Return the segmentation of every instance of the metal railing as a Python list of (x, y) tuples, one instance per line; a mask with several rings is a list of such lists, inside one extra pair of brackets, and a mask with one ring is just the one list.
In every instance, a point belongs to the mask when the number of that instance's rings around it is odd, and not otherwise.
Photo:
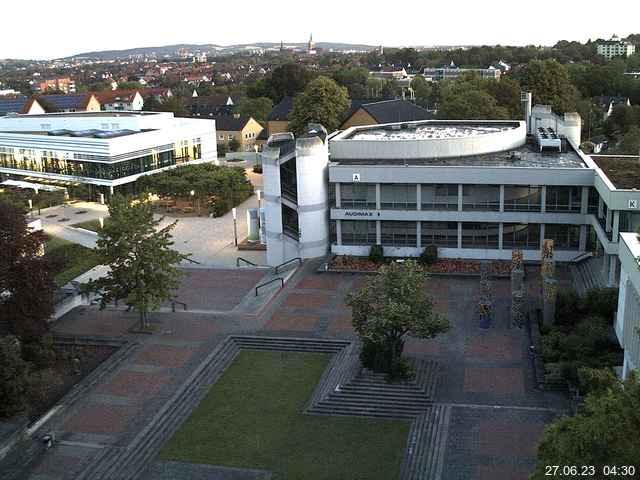
[(243, 262), (249, 265), (257, 267), (260, 266), (242, 257), (237, 257), (236, 262), (236, 266), (239, 267), (240, 267), (240, 262)]
[(176, 313), (176, 304), (180, 305), (183, 307), (184, 311), (187, 311), (187, 304), (183, 302), (181, 302), (175, 299), (173, 299), (172, 298), (171, 303), (172, 312)]
[(281, 281), (281, 285), (280, 288), (282, 289), (284, 286), (284, 279), (280, 277), (278, 277), (259, 285), (255, 287), (255, 296), (258, 296), (258, 292), (260, 288), (267, 286), (277, 281)]
[(284, 262), (280, 264), (274, 268), (274, 274), (278, 274), (279, 273), (278, 270), (282, 267), (296, 261), (298, 261), (300, 265), (302, 264), (302, 260), (300, 257), (296, 257), (296, 258), (291, 259)]

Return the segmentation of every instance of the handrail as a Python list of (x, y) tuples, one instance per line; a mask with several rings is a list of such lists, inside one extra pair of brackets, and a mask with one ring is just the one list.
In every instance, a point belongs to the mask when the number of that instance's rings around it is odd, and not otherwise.
[(187, 311), (187, 304), (183, 302), (173, 299), (171, 300), (172, 308), (172, 312), (176, 313), (175, 312), (176, 310), (175, 305), (178, 304), (184, 307), (184, 311)]
[(200, 265), (202, 263), (200, 262), (187, 257), (185, 257), (184, 260), (187, 260), (189, 262)]
[(296, 258), (291, 259), (284, 262), (280, 264), (274, 268), (274, 273), (276, 274), (280, 273), (278, 271), (280, 267), (282, 267), (290, 263), (295, 261), (299, 261), (300, 264), (302, 264), (302, 260), (300, 257), (296, 257)]
[(277, 281), (281, 281), (281, 287), (279, 288), (284, 288), (284, 280), (282, 277), (278, 277), (259, 285), (255, 287), (255, 296), (258, 296), (258, 291), (259, 289)]
[(260, 266), (242, 257), (237, 257), (236, 262), (236, 266), (239, 267), (240, 265), (240, 261), (242, 261), (248, 264), (256, 267)]

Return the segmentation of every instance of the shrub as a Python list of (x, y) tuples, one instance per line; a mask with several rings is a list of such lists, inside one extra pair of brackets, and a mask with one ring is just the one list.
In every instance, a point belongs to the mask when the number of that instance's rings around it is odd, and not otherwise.
[(383, 248), (381, 245), (375, 244), (377, 245), (372, 245), (370, 248), (369, 256), (369, 260), (376, 263), (380, 263), (382, 262), (384, 258), (384, 253)]
[(617, 308), (618, 294), (618, 288), (599, 288), (590, 290), (589, 290), (584, 300), (584, 309), (586, 314), (598, 316), (604, 318), (607, 322), (611, 323), (613, 319), (613, 315)]
[(573, 326), (578, 321), (581, 316), (582, 310), (582, 303), (580, 298), (575, 291), (571, 290), (566, 291), (560, 291), (558, 294), (556, 308), (556, 316), (555, 320), (557, 325)]
[(419, 262), (423, 265), (427, 266), (432, 265), (437, 262), (438, 258), (438, 248), (434, 245), (430, 245), (425, 247), (419, 258)]
[[(363, 344), (360, 356), (360, 361), (364, 367), (375, 372), (386, 374), (386, 381), (392, 381), (410, 379), (413, 375), (413, 368), (407, 360), (401, 357), (397, 358), (393, 361), (394, 356), (391, 353), (389, 345), (383, 342), (375, 342), (367, 339), (363, 339)], [(400, 351), (403, 349), (404, 341), (402, 341), (400, 347)]]
[(58, 356), (53, 346), (53, 340), (51, 335), (46, 335), (37, 340), (24, 344), (22, 348), (22, 355), (25, 360), (32, 363), (39, 369), (44, 369), (53, 366), (57, 360)]
[(28, 406), (28, 396), (30, 388), (29, 381), (31, 373), (31, 365), (23, 359), (21, 355), (21, 344), (17, 337), (11, 336), (6, 336), (0, 339), (0, 399), (0, 417), (7, 417), (24, 412)]

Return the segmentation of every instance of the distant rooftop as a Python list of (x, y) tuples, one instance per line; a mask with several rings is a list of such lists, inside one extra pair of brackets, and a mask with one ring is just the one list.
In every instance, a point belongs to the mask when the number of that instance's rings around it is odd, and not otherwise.
[(616, 189), (621, 189), (625, 190), (636, 189), (640, 190), (640, 157), (636, 156), (626, 156), (592, 155), (591, 157), (597, 165), (614, 185)]
[(514, 122), (494, 123), (481, 122), (449, 123), (444, 122), (434, 123), (430, 123), (384, 125), (372, 128), (358, 128), (351, 135), (345, 138), (349, 140), (382, 141), (409, 140), (446, 139), (472, 137), (500, 132), (518, 128), (519, 124)]
[(520, 147), (506, 151), (460, 157), (438, 158), (424, 158), (404, 159), (400, 158), (390, 159), (346, 159), (332, 158), (332, 163), (350, 165), (393, 165), (438, 166), (497, 167), (544, 168), (573, 168), (584, 169), (588, 168), (578, 153), (569, 147), (568, 152), (547, 151), (541, 152), (533, 145), (527, 144)]

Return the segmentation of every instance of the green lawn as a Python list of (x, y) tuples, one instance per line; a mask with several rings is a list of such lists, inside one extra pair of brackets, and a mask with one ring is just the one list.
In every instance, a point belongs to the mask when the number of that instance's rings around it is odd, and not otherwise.
[[(100, 226), (98, 218), (93, 220), (91, 220), (71, 225), (72, 227), (83, 228), (83, 229), (92, 231), (97, 232), (100, 230)], [(104, 222), (105, 226), (109, 221), (109, 218), (105, 218)]]
[(98, 256), (92, 249), (79, 245), (57, 237), (50, 236), (45, 243), (45, 254), (52, 262), (55, 274), (54, 281), (60, 287), (99, 264)]
[(242, 351), (181, 428), (163, 448), (160, 454), (161, 459), (237, 467), (270, 470), (274, 472), (273, 480), (390, 480), (398, 478), (410, 424), (404, 421), (305, 415), (302, 412), (330, 358), (323, 354)]

